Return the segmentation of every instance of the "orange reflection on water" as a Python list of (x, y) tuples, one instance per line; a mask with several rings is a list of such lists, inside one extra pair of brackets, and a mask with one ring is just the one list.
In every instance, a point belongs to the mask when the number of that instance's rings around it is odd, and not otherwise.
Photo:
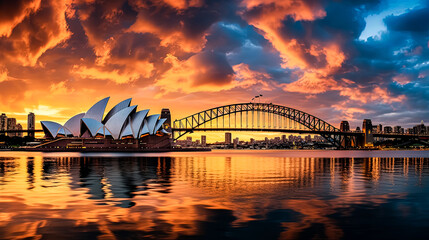
[(264, 157), (251, 155), (178, 157), (112, 157), (108, 158), (92, 157), (47, 157), (40, 154), (17, 153), (16, 158), (0, 158), (0, 235), (6, 239), (19, 238), (39, 238), (64, 234), (65, 229), (73, 231), (81, 237), (105, 239), (114, 239), (125, 233), (140, 237), (173, 239), (182, 236), (204, 236), (206, 227), (211, 224), (220, 225), (232, 232), (236, 229), (248, 228), (251, 223), (268, 221), (274, 211), (287, 209), (297, 217), (292, 221), (281, 222), (277, 229), (281, 238), (295, 238), (315, 224), (323, 225), (325, 236), (332, 239), (342, 238), (343, 230), (331, 216), (341, 210), (342, 214), (353, 214), (347, 210), (358, 204), (379, 205), (393, 198), (404, 198), (406, 194), (400, 193), (395, 194), (369, 191), (372, 187), (382, 188), (386, 184), (393, 185), (399, 176), (402, 181), (411, 175), (409, 169), (417, 169), (412, 175), (420, 178), (427, 169), (427, 160), (421, 159), (365, 158), (367, 159)]

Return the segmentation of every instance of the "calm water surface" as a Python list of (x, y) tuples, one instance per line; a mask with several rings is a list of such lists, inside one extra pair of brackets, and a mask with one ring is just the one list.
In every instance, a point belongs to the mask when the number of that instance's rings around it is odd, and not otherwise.
[(429, 239), (429, 151), (262, 151), (217, 151), (205, 153), (127, 154), (104, 154), (0, 152), (0, 239), (134, 239), (138, 238), (155, 239)]

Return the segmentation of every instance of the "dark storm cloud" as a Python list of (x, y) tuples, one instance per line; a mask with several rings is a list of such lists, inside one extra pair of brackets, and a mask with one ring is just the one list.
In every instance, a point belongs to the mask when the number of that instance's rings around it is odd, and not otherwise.
[(429, 7), (418, 9), (414, 9), (406, 13), (399, 16), (390, 16), (384, 19), (388, 29), (393, 31), (412, 32), (427, 34), (429, 33)]

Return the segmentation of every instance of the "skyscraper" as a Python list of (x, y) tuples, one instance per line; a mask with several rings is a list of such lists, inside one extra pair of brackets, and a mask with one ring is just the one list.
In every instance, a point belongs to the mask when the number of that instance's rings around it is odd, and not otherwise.
[(201, 135), (201, 144), (204, 148), (206, 145), (206, 136), (205, 135)]
[[(0, 117), (0, 131), (4, 131), (7, 130), (7, 117), (3, 112)], [(5, 135), (3, 132), (2, 135)]]
[(372, 123), (370, 119), (364, 119), (362, 127), (362, 130), (364, 134), (364, 145), (367, 146), (373, 146), (373, 140)]
[[(31, 112), (28, 114), (27, 123), (27, 130), (35, 130), (35, 114)], [(28, 136), (33, 137), (34, 137), (34, 132), (30, 132), (29, 131)]]
[(382, 124), (378, 124), (377, 127), (377, 133), (382, 133), (383, 131), (383, 129)]
[(232, 140), (232, 136), (230, 132), (226, 132), (225, 135), (225, 144), (231, 144)]
[[(8, 118), (7, 121), (7, 130), (16, 130), (16, 119), (14, 118)], [(9, 136), (13, 137), (16, 136), (16, 133), (8, 133), (8, 137)]]
[[(22, 130), (22, 125), (18, 123), (16, 126), (16, 130)], [(23, 133), (21, 132), (17, 132), (15, 135), (15, 136), (22, 137), (23, 137)]]

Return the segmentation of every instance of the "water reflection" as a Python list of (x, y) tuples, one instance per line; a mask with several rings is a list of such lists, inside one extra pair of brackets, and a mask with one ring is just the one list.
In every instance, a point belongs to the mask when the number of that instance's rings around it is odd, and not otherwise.
[(183, 238), (224, 239), (294, 239), (327, 238), (331, 239), (390, 238), (398, 239), (424, 236), (425, 228), (429, 226), (428, 188), (429, 158), (325, 158), (253, 156), (247, 154), (230, 156), (130, 157), (48, 157), (36, 154), (31, 156), (23, 154), (15, 157), (0, 157), (0, 238), (47, 238), (64, 239), (97, 238), (104, 239), (127, 238), (172, 239)]

